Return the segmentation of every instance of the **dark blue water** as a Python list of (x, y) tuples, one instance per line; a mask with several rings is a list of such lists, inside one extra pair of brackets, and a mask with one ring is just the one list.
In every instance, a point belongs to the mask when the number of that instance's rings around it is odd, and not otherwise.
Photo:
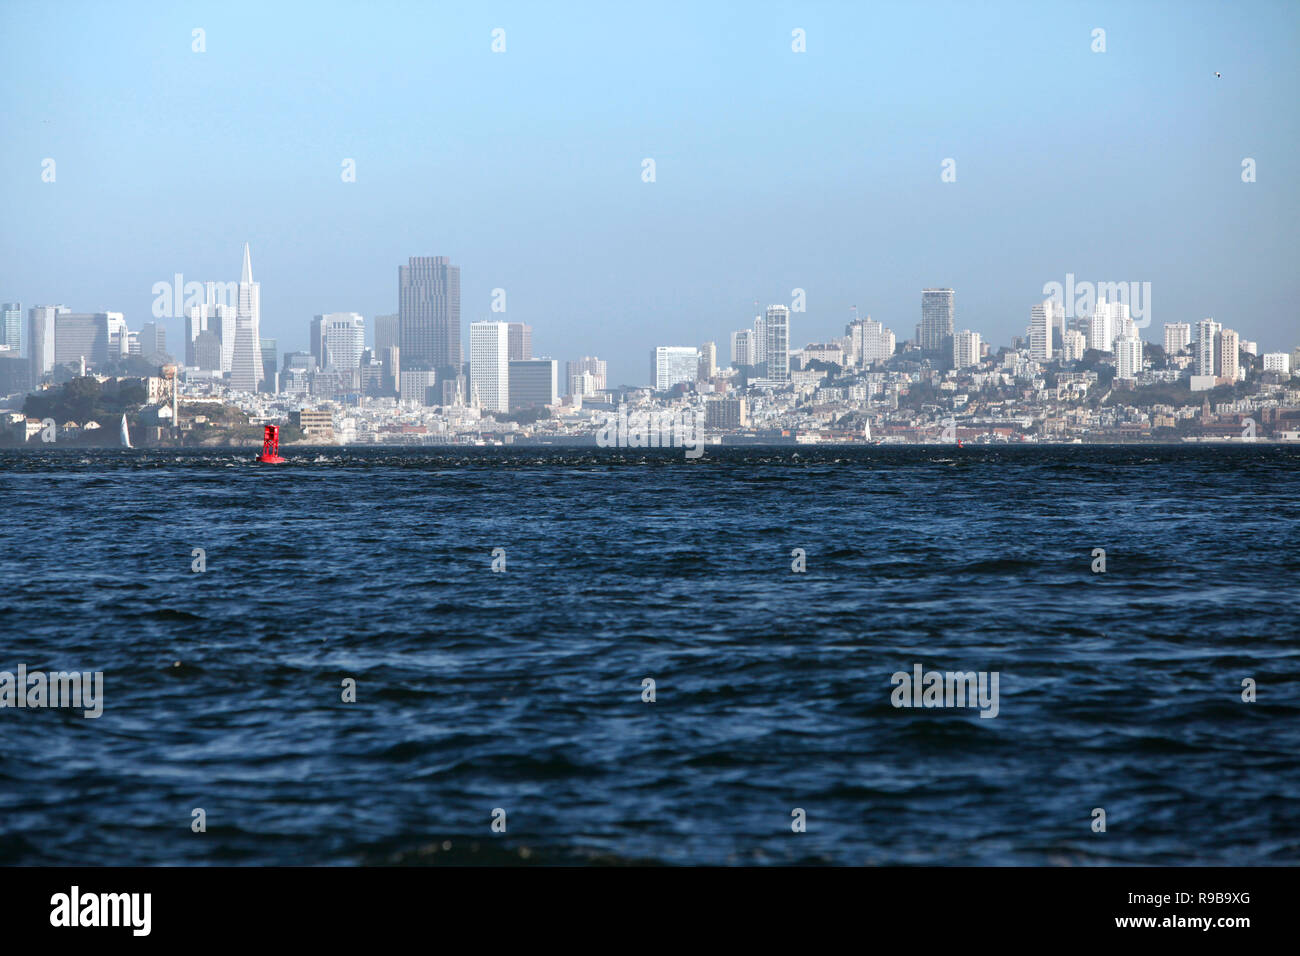
[[(286, 466), (256, 466), (249, 450), (0, 452), (0, 669), (104, 671), (104, 715), (95, 721), (61, 709), (0, 709), (0, 862), (30, 864), (521, 862), (1085, 864), (1300, 863), (1300, 448), (1149, 447), (714, 449), (695, 462), (677, 452), (291, 449)], [(1000, 713), (891, 707), (892, 673), (924, 669), (1000, 672)], [(791, 572), (791, 549), (806, 549), (807, 572)], [(1107, 550), (1107, 573), (1092, 573), (1093, 548)], [(191, 832), (191, 810), (206, 810), (207, 833)], [(357, 680), (357, 702), (340, 701), (343, 679)], [(506, 833), (490, 831), (493, 808), (507, 811)], [(791, 832), (792, 809), (807, 811), (807, 832)], [(1258, 681), (1258, 701), (1240, 700), (1245, 677)], [(192, 548), (206, 549), (207, 571), (192, 572)], [(493, 548), (506, 548), (506, 571), (491, 571)], [(657, 701), (641, 701), (645, 677), (657, 681)], [(1107, 832), (1090, 829), (1096, 807), (1107, 811)]]

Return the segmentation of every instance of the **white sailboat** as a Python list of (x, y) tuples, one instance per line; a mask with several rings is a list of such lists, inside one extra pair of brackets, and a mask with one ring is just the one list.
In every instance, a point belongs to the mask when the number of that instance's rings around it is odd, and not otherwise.
[(120, 442), (122, 447), (127, 448), (132, 448), (126, 415), (123, 413), (121, 421)]

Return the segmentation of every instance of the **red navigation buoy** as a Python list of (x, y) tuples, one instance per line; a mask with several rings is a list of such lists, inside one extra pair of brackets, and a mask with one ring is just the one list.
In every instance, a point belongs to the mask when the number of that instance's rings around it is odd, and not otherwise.
[(278, 455), (278, 426), (266, 425), (264, 432), (263, 450), (257, 461), (264, 463), (284, 463), (285, 459)]

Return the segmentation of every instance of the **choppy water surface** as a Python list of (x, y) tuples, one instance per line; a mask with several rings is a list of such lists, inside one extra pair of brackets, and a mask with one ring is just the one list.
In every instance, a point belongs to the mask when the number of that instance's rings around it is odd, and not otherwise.
[[(102, 670), (105, 714), (96, 721), (62, 710), (0, 709), (0, 862), (30, 864), (505, 862), (1120, 864), (1300, 862), (1300, 448), (1149, 447), (713, 449), (696, 462), (677, 451), (290, 449), (288, 465), (256, 466), (249, 451), (19, 451), (0, 454), (0, 670)], [(1000, 714), (991, 720), (969, 710), (892, 708), (890, 675), (919, 663), (927, 669), (1000, 672)], [(807, 833), (791, 833), (791, 809), (807, 810)], [(1258, 681), (1258, 702), (1241, 702), (1244, 677)], [(207, 833), (190, 832), (194, 807), (207, 811)], [(342, 680), (357, 680), (357, 703), (340, 701)], [(791, 572), (792, 549), (806, 549), (807, 573)], [(1108, 812), (1106, 834), (1089, 829), (1095, 807)], [(1093, 548), (1107, 550), (1107, 573), (1092, 573)], [(488, 828), (496, 807), (507, 810), (506, 834)], [(493, 548), (506, 548), (506, 572), (491, 571)], [(641, 701), (645, 677), (657, 681), (657, 702)], [(192, 572), (192, 549), (206, 550), (206, 572)]]

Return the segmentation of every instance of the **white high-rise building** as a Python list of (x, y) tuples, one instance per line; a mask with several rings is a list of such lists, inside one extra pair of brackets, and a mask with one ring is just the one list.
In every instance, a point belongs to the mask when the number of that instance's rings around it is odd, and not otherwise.
[(1282, 375), (1289, 375), (1290, 371), (1290, 354), (1283, 352), (1278, 352), (1274, 353), (1266, 353), (1262, 356), (1264, 372), (1276, 372)]
[(1064, 361), (1079, 361), (1083, 359), (1087, 344), (1087, 339), (1081, 331), (1071, 329), (1064, 333), (1062, 341), (1062, 357)]
[(43, 376), (51, 371), (56, 363), (56, 315), (70, 311), (67, 306), (37, 306), (29, 309), (28, 354), (31, 364), (30, 374), (33, 386), (38, 384)]
[(1116, 377), (1125, 380), (1134, 380), (1143, 369), (1143, 352), (1141, 339), (1135, 335), (1130, 335), (1116, 340), (1115, 348), (1117, 367)]
[(754, 331), (747, 329), (743, 329), (731, 333), (731, 362), (733, 367), (750, 366), (757, 364), (755, 356), (754, 339)]
[(1197, 375), (1202, 376), (1215, 376), (1218, 368), (1217, 339), (1222, 326), (1210, 317), (1197, 322), (1197, 343), (1196, 347), (1197, 365)]
[(1164, 350), (1167, 356), (1176, 354), (1186, 348), (1190, 343), (1191, 330), (1187, 323), (1165, 323), (1164, 328)]
[(680, 383), (696, 381), (700, 359), (699, 351), (692, 347), (657, 347), (651, 351), (651, 379), (653, 387), (656, 391), (665, 391)]
[(1129, 306), (1125, 303), (1109, 303), (1103, 299), (1097, 302), (1089, 324), (1088, 348), (1104, 352), (1113, 352), (1116, 339), (1132, 335), (1136, 331), (1130, 313)]
[(504, 322), (481, 321), (470, 324), (471, 351), (470, 364), (471, 392), (472, 400), (485, 412), (508, 412), (509, 405), (509, 324)]
[(256, 392), (264, 377), (260, 340), (260, 284), (253, 280), (249, 246), (246, 241), (244, 251), (236, 308), (236, 325), (230, 373), (230, 386), (233, 390)]
[(887, 361), (893, 354), (896, 347), (896, 339), (894, 333), (868, 316), (864, 319), (852, 321), (845, 330), (849, 339), (849, 350), (861, 366), (866, 367), (878, 361)]
[(1218, 355), (1218, 375), (1230, 382), (1236, 382), (1239, 378), (1239, 338), (1238, 333), (1230, 329), (1222, 329), (1217, 337)]
[(716, 342), (704, 342), (700, 348), (700, 360), (698, 378), (702, 381), (708, 381), (717, 375)]
[(979, 364), (981, 359), (981, 337), (979, 333), (969, 330), (964, 330), (953, 335), (953, 361), (955, 369), (963, 369)]
[(772, 305), (767, 308), (766, 319), (766, 345), (767, 379), (780, 382), (789, 381), (789, 309), (783, 305)]
[(767, 341), (766, 320), (761, 316), (755, 316), (753, 329), (754, 335), (752, 342), (754, 347), (752, 364), (761, 364), (767, 361)]
[(1049, 299), (1032, 307), (1029, 333), (1031, 358), (1040, 362), (1049, 361), (1053, 356), (1055, 350), (1053, 333), (1063, 320), (1065, 307), (1053, 300)]
[[(585, 356), (577, 361), (570, 361), (566, 363), (566, 380), (569, 390), (569, 394), (578, 395), (588, 395), (598, 391), (604, 391), (607, 387), (607, 362), (596, 357)], [(582, 391), (575, 390), (573, 384), (576, 381), (580, 383)], [(588, 374), (590, 379), (582, 379), (583, 374)]]
[(323, 352), (322, 359), (325, 370), (348, 370), (361, 367), (362, 353), (365, 349), (365, 320), (361, 314), (337, 312), (316, 316), (320, 321), (320, 333)]

